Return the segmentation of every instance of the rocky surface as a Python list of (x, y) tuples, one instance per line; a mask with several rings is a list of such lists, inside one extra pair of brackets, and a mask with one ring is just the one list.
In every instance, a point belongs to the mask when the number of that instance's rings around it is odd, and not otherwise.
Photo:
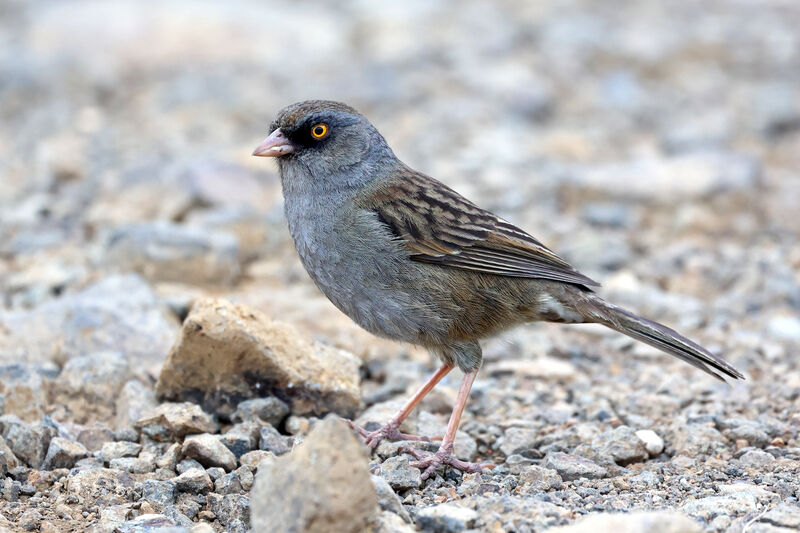
[[(594, 2), (431, 1), (386, 3), (160, 1), (1, 2), (0, 8), (0, 531), (183, 532), (258, 531), (268, 509), (290, 515), (298, 526), (340, 531), (367, 526), (381, 532), (442, 531), (705, 531), (717, 533), (786, 533), (800, 528), (800, 216), (800, 4), (778, 0), (751, 2)], [(435, 369), (425, 351), (374, 338), (337, 311), (310, 282), (296, 257), (283, 221), (280, 187), (273, 162), (249, 157), (279, 107), (307, 97), (341, 98), (365, 112), (385, 135), (399, 157), (523, 227), (603, 285), (602, 296), (683, 331), (746, 372), (747, 381), (725, 385), (641, 344), (594, 326), (530, 325), (484, 343), (485, 360), (457, 436), (457, 456), (498, 464), (492, 471), (465, 475), (444, 468), (424, 483), (398, 443), (382, 443), (369, 459), (342, 425), (321, 417), (333, 411), (375, 428)], [(441, 436), (460, 380), (453, 372), (430, 395), (401, 430)], [(436, 443), (414, 443), (421, 450), (435, 450)], [(291, 496), (299, 510), (280, 506)]]

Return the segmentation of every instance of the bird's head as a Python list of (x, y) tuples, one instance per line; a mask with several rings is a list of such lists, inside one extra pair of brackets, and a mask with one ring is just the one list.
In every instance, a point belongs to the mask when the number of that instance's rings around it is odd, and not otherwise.
[(253, 156), (276, 157), (282, 174), (291, 169), (311, 174), (316, 180), (325, 180), (342, 172), (345, 168), (361, 163), (370, 166), (383, 156), (394, 156), (385, 141), (370, 122), (353, 108), (342, 103), (332, 101), (312, 100), (292, 104), (280, 111), (270, 127), (271, 134), (253, 151)]

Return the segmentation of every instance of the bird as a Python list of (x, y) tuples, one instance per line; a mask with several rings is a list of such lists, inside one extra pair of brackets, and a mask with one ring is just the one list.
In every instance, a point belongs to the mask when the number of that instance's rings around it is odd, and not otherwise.
[(438, 467), (449, 466), (465, 472), (477, 472), (497, 465), (462, 461), (453, 454), (455, 434), (482, 361), (481, 341), (516, 326), (537, 321), (601, 324), (674, 356), (719, 379), (744, 379), (742, 374), (722, 358), (667, 327), (608, 302), (594, 292), (600, 284), (580, 272), (524, 230), (473, 203), (440, 181), (413, 169), (399, 160), (377, 128), (363, 115), (345, 103), (325, 100), (306, 100), (283, 107), (269, 127), (270, 134), (252, 151), (254, 156), (276, 158), (279, 173), (287, 222), (297, 253), (311, 279), (330, 301), (362, 328), (378, 336), (427, 348), (442, 365), (387, 423), (372, 432), (349, 422), (372, 450), (383, 440), (430, 440), (426, 437), (401, 433), (398, 428), (428, 392), (456, 366), (464, 373), (447, 427), (435, 454), (404, 447), (415, 459), (410, 465), (420, 469), (422, 480), (434, 475)]

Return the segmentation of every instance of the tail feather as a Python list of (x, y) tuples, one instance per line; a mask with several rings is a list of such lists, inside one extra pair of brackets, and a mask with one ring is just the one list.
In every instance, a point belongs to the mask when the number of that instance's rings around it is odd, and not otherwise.
[(744, 379), (743, 375), (727, 362), (696, 343), (684, 337), (675, 331), (663, 325), (637, 315), (622, 308), (609, 303), (591, 294), (591, 303), (592, 309), (590, 313), (592, 320), (679, 358), (692, 365), (723, 381), (723, 375), (736, 379)]

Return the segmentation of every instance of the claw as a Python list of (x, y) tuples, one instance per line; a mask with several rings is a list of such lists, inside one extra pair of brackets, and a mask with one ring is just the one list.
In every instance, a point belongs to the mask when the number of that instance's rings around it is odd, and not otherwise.
[[(428, 437), (409, 434), (400, 432), (395, 424), (388, 423), (376, 430), (371, 432), (349, 420), (345, 419), (349, 426), (362, 436), (366, 446), (373, 450), (379, 445), (382, 440), (395, 441), (415, 441), (430, 442), (432, 439)], [(434, 439), (441, 439), (441, 437), (436, 437)]]
[(443, 465), (447, 465), (463, 472), (473, 473), (482, 471), (484, 469), (491, 469), (497, 466), (491, 463), (473, 463), (460, 460), (453, 453), (452, 446), (443, 446), (434, 454), (426, 455), (425, 453), (410, 447), (403, 447), (400, 451), (410, 454), (418, 460), (409, 463), (410, 466), (422, 470), (421, 479), (425, 480), (435, 473), (436, 468)]

